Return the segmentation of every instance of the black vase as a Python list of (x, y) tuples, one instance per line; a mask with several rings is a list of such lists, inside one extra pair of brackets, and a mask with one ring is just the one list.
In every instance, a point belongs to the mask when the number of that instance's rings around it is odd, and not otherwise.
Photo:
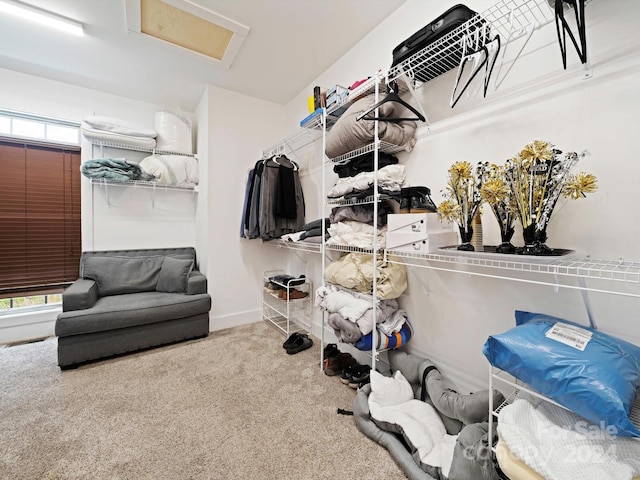
[(514, 227), (508, 227), (505, 229), (501, 229), (500, 234), (501, 232), (501, 244), (496, 247), (496, 252), (498, 253), (511, 254), (515, 254), (516, 250), (515, 246), (511, 243), (511, 239), (514, 233)]
[(546, 245), (545, 243), (547, 239), (546, 228), (537, 231), (535, 224), (532, 224), (523, 229), (524, 247), (519, 252), (520, 254), (527, 255), (534, 255), (539, 256), (552, 254), (553, 250)]
[(465, 227), (459, 226), (460, 235), (461, 237), (461, 244), (457, 248), (458, 250), (465, 251), (474, 251), (475, 249), (471, 243), (471, 239), (473, 235), (473, 229), (471, 225)]

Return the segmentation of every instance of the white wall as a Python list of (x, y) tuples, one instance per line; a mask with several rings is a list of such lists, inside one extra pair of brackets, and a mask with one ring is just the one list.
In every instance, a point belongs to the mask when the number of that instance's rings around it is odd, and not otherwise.
[[(560, 201), (548, 230), (550, 247), (572, 249), (595, 258), (637, 260), (636, 240), (640, 233), (637, 211), (640, 167), (634, 155), (640, 97), (635, 87), (640, 81), (637, 26), (640, 4), (634, 1), (612, 0), (589, 3), (586, 10), (589, 51), (594, 77), (584, 81), (576, 53), (569, 49), (567, 71), (563, 71), (554, 23), (536, 31), (529, 45), (497, 93), (491, 89), (486, 99), (463, 99), (453, 111), (448, 105), (456, 73), (452, 71), (423, 86), (417, 94), (431, 121), (430, 127), (420, 127), (415, 150), (398, 155), (407, 172), (407, 184), (429, 186), (437, 203), (442, 200), (447, 168), (456, 161), (503, 163), (534, 139), (548, 140), (565, 150), (588, 150), (592, 153), (575, 168), (598, 176), (599, 191), (579, 201)], [(578, 291), (481, 277), (416, 268), (409, 271), (410, 290), (399, 302), (408, 311), (416, 333), (407, 348), (433, 359), (462, 389), (473, 390), (486, 387), (488, 364), (480, 351), (488, 335), (504, 331), (514, 325), (513, 312), (518, 309), (543, 312), (586, 323), (588, 305), (601, 328), (640, 343), (635, 314), (639, 300), (589, 293), (586, 304)], [(392, 48), (457, 1), (429, 2), (410, 0), (315, 81), (287, 106), (287, 114), (292, 120), (304, 117), (306, 100), (314, 85), (330, 86), (337, 83), (346, 86), (390, 65)], [(483, 219), (486, 244), (499, 241), (495, 220), (486, 208)], [(304, 178), (305, 191), (318, 191), (321, 166), (314, 167)], [(493, 2), (469, 0), (466, 4), (479, 12), (491, 6)], [(587, 281), (590, 287), (604, 287), (606, 282)], [(513, 45), (507, 52), (507, 59), (518, 49)], [(523, 244), (518, 230), (513, 242)]]
[(236, 325), (261, 320), (261, 299), (263, 271), (281, 268), (289, 259), (279, 249), (264, 245), (260, 239), (240, 239), (240, 228), (246, 182), (249, 171), (261, 157), (262, 151), (288, 133), (283, 127), (282, 117), (283, 107), (269, 102), (210, 86), (206, 94), (209, 120), (207, 134), (209, 142), (208, 207), (208, 258), (206, 269), (209, 285), (209, 290), (213, 297), (211, 329), (216, 330)]
[[(109, 204), (103, 187), (97, 186), (92, 187), (88, 179), (83, 177), (81, 181), (82, 193), (82, 249), (88, 250), (190, 246), (196, 245), (196, 218), (197, 196), (190, 192), (156, 192), (155, 208), (152, 207), (152, 190), (117, 187), (108, 188)], [(101, 115), (121, 118), (153, 128), (155, 112), (163, 107), (155, 105), (3, 69), (0, 69), (0, 108), (62, 119), (80, 123), (84, 117), (91, 115)], [(39, 313), (0, 318), (0, 343), (53, 334), (53, 322), (56, 314)], [(100, 156), (99, 148), (93, 147), (83, 137), (82, 146), (82, 161)], [(122, 156), (135, 160), (143, 158), (144, 154), (119, 150), (105, 149), (105, 155)], [(201, 248), (206, 248), (206, 242), (200, 241)], [(206, 191), (206, 177), (204, 187)]]

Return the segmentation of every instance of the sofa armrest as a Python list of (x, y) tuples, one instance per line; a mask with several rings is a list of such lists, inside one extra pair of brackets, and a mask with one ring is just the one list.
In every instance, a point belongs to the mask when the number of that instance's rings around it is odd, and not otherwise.
[(187, 292), (188, 295), (199, 294), (207, 293), (207, 281), (206, 277), (202, 273), (197, 270), (192, 270), (188, 279)]
[(80, 278), (73, 283), (63, 292), (62, 299), (62, 307), (63, 311), (81, 310), (93, 307), (98, 298), (98, 291), (96, 282), (90, 279)]

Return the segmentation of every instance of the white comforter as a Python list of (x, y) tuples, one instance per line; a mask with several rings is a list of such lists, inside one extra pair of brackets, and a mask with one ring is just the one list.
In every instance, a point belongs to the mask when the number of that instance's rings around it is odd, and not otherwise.
[[(340, 178), (326, 196), (330, 198), (338, 198), (354, 191), (364, 191), (374, 183), (374, 172), (362, 172), (353, 177), (348, 177)], [(405, 180), (405, 169), (404, 165), (397, 164), (386, 166), (378, 170), (378, 187), (394, 192), (399, 192)]]
[(406, 441), (416, 448), (422, 463), (435, 467), (440, 467), (444, 476), (448, 476), (453, 457), (457, 436), (447, 434), (445, 427), (433, 406), (413, 398), (413, 391), (410, 385), (398, 369), (392, 377), (385, 377), (375, 371), (371, 371), (371, 393), (368, 400), (371, 416), (380, 427), (385, 424), (394, 426), (388, 431), (401, 431)]
[[(330, 236), (326, 243), (329, 245), (346, 245), (359, 248), (373, 248), (374, 231), (373, 226), (361, 222), (353, 221), (343, 221), (333, 224), (331, 224), (327, 230)], [(384, 248), (386, 240), (387, 226), (378, 228), (377, 245), (378, 248)]]
[(640, 474), (640, 441), (629, 438), (615, 437), (606, 429), (588, 423), (581, 417), (567, 410), (527, 395), (527, 398), (516, 399), (513, 403), (502, 408), (499, 415), (498, 432), (511, 453), (548, 480), (596, 479), (601, 480), (630, 480), (635, 476)]

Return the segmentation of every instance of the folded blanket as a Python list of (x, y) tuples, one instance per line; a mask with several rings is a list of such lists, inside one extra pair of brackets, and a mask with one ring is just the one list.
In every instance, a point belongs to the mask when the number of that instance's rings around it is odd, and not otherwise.
[(142, 148), (148, 149), (152, 149), (156, 147), (156, 139), (153, 138), (128, 135), (102, 130), (96, 129), (91, 127), (84, 122), (81, 126), (81, 132), (87, 139), (95, 143), (105, 142), (119, 145)]
[[(371, 94), (356, 101), (345, 111), (327, 134), (326, 143), (326, 153), (329, 158), (334, 158), (373, 143), (375, 120), (357, 120), (358, 116), (376, 103), (375, 95)], [(391, 121), (378, 121), (378, 134), (381, 141), (404, 147), (408, 152), (416, 144), (415, 134), (417, 126), (416, 122), (411, 120)], [(397, 102), (388, 102), (380, 106), (378, 113), (381, 118), (408, 118), (407, 109)]]
[(154, 138), (158, 136), (158, 132), (154, 129), (143, 127), (132, 122), (118, 118), (103, 116), (90, 116), (83, 119), (84, 122), (90, 127), (94, 129), (116, 134), (138, 137), (149, 138)]
[[(374, 178), (375, 172), (363, 172), (353, 177), (339, 178), (337, 182), (327, 195), (328, 198), (338, 198), (355, 191), (364, 191), (374, 184)], [(404, 165), (397, 164), (383, 167), (377, 173), (378, 187), (393, 192), (399, 192), (406, 178)]]
[(363, 299), (357, 298), (345, 292), (340, 291), (332, 286), (323, 286), (316, 289), (316, 298), (315, 305), (331, 313), (337, 312), (344, 318), (354, 323), (371, 307), (371, 301)]
[[(330, 223), (336, 223), (347, 220), (355, 221), (372, 225), (373, 223), (374, 204), (365, 204), (363, 205), (341, 206), (333, 208), (329, 217)], [(385, 226), (387, 222), (387, 215), (393, 212), (393, 208), (388, 202), (384, 201), (378, 205), (378, 211), (377, 226)]]
[[(333, 224), (328, 228), (328, 232), (331, 238), (327, 242), (328, 245), (346, 245), (359, 248), (368, 249), (373, 248), (374, 231), (372, 226), (367, 224), (355, 221), (346, 221)], [(377, 233), (377, 248), (384, 248), (386, 241), (387, 226), (378, 228)]]
[[(390, 299), (386, 300), (379, 300), (376, 312), (376, 322), (378, 323), (383, 322), (390, 318), (398, 309), (398, 302), (394, 299)], [(373, 308), (371, 308), (360, 317), (356, 322), (363, 336), (369, 333), (373, 330)]]
[(139, 180), (150, 181), (154, 179), (153, 175), (145, 174), (137, 164), (130, 162), (123, 158), (104, 158), (100, 159), (88, 160), (81, 165), (81, 173), (88, 178), (99, 178), (112, 181), (119, 181), (121, 182), (133, 180)]
[(398, 309), (388, 318), (382, 322), (378, 322), (378, 330), (387, 336), (389, 336), (396, 332), (399, 332), (407, 319), (407, 314), (406, 310)]
[(289, 234), (285, 234), (280, 237), (283, 240), (291, 242), (296, 242), (300, 241), (302, 236), (305, 232), (303, 231), (299, 231), (301, 232), (297, 232)]
[[(338, 164), (333, 167), (334, 172), (341, 178), (354, 176), (362, 172), (374, 171), (374, 152), (367, 152), (367, 153), (352, 159), (347, 164)], [(378, 154), (378, 168), (382, 168), (388, 165), (399, 163), (397, 157), (381, 151)]]

